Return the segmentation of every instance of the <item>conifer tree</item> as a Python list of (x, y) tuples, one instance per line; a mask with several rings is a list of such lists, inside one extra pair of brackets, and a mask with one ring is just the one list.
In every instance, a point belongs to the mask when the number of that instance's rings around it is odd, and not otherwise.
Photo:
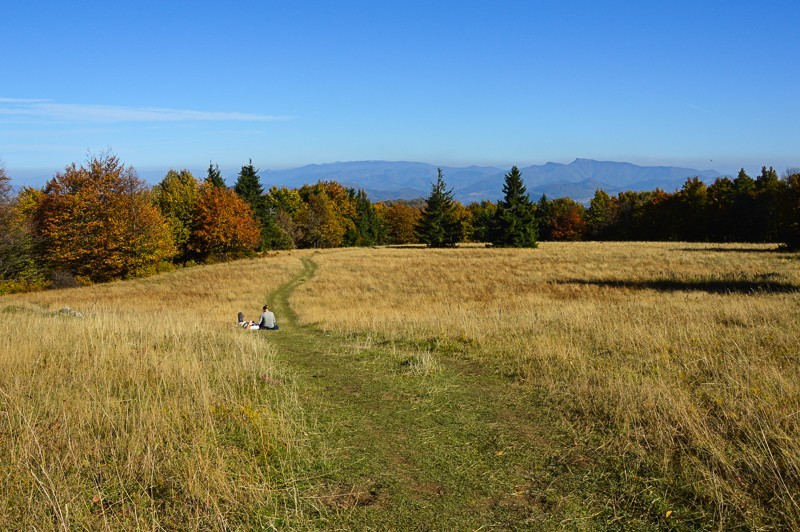
[(258, 176), (258, 170), (254, 169), (251, 159), (248, 165), (242, 167), (233, 189), (251, 208), (261, 227), (261, 241), (262, 249), (284, 249), (292, 246), (277, 223), (277, 212), (269, 208), (268, 202)]
[(353, 246), (369, 246), (381, 244), (385, 241), (386, 229), (382, 221), (378, 215), (374, 205), (369, 200), (365, 191), (361, 189), (357, 191), (349, 187), (347, 191), (350, 202), (354, 205), (355, 215), (353, 222), (353, 227), (346, 233), (344, 241), (346, 245)]
[(538, 234), (540, 239), (545, 240), (550, 240), (551, 226), (552, 202), (547, 198), (546, 194), (543, 194), (537, 203), (536, 216), (538, 223)]
[(535, 218), (534, 207), (526, 191), (521, 174), (516, 166), (513, 166), (510, 172), (506, 174), (503, 188), (504, 200), (499, 202), (495, 213), (491, 235), (492, 245), (499, 247), (537, 247), (538, 229), (537, 222)]
[(461, 240), (463, 229), (460, 221), (457, 217), (456, 208), (452, 190), (447, 190), (441, 167), (437, 171), (437, 181), (432, 186), (431, 195), (426, 199), (427, 204), (423, 212), (417, 228), (419, 240), (431, 247), (454, 247)]
[(218, 165), (210, 162), (205, 182), (213, 186), (220, 187), (226, 187), (225, 182), (221, 175)]
[(233, 190), (247, 203), (249, 204), (256, 216), (260, 219), (264, 213), (265, 209), (264, 192), (259, 180), (258, 172), (252, 164), (252, 160), (250, 160), (248, 165), (242, 166)]

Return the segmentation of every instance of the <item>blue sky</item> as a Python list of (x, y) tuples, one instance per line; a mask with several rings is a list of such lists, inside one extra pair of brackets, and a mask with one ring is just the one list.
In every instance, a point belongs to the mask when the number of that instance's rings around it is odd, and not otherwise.
[(260, 169), (278, 169), (313, 163), (371, 159), (420, 161), (445, 165), (488, 164), (502, 166), (568, 162), (577, 157), (735, 171), (742, 166), (753, 172), (762, 165), (800, 166), (800, 48), (793, 34), (800, 19), (800, 2), (683, 1), (655, 2), (485, 1), (151, 2), (33, 1), (4, 4), (0, 24), (3, 43), (0, 70), (0, 157), (12, 179), (36, 181), (108, 147), (143, 174), (187, 167), (204, 175), (210, 159), (219, 164), (228, 180), (251, 158)]

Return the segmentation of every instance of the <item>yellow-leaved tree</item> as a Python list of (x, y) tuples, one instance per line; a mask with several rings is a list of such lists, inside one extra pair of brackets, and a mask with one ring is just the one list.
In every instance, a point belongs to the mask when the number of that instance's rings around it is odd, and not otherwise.
[(193, 217), (200, 193), (200, 186), (196, 178), (187, 170), (176, 171), (171, 169), (160, 183), (154, 187), (151, 192), (153, 202), (171, 225), (175, 242), (180, 258), (185, 258), (192, 230)]
[(345, 234), (354, 227), (355, 206), (344, 187), (335, 181), (321, 181), (314, 185), (305, 185), (298, 192), (304, 203), (295, 215), (294, 220), (301, 232), (300, 244), (304, 247), (319, 248), (339, 247), (343, 244)]

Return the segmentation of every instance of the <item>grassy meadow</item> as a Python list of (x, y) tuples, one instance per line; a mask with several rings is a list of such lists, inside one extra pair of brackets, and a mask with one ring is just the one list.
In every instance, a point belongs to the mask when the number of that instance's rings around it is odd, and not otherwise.
[[(258, 259), (184, 269), (146, 279), (0, 298), (0, 518), (1, 528), (74, 529), (224, 529), (531, 528), (535, 529), (800, 528), (800, 255), (773, 251), (774, 246), (667, 243), (543, 243), (536, 250), (388, 248), (282, 252)], [(232, 326), (237, 310), (254, 319), (266, 299), (275, 308), (282, 331), (250, 334)], [(82, 314), (61, 313), (65, 305)]]
[[(292, 470), (310, 458), (301, 408), (292, 387), (274, 385), (283, 379), (270, 344), (233, 326), (239, 309), (255, 320), (267, 292), (288, 281), (298, 271), (299, 261), (286, 254), (277, 257), (186, 269), (147, 279), (0, 298), (0, 527), (4, 529), (198, 529), (272, 526), (276, 516), (304, 522), (297, 500), (297, 479)], [(59, 312), (66, 305), (83, 316)]]
[(662, 509), (702, 526), (800, 527), (800, 255), (773, 252), (774, 246), (655, 243), (544, 243), (536, 250), (465, 248), (454, 250), (403, 249), (357, 250), (319, 256), (317, 275), (297, 290), (293, 303), (304, 322), (329, 330), (415, 345), (432, 353), (469, 359), (512, 379), (516, 386), (543, 389), (559, 410), (580, 424), (573, 433), (615, 461), (606, 468), (634, 491), (632, 499), (652, 491), (651, 501), (668, 499), (682, 506)]

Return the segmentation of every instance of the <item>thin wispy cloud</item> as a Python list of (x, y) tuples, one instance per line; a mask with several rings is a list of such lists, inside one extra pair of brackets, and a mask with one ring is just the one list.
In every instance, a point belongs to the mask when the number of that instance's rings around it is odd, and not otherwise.
[(14, 98), (0, 97), (0, 103), (12, 103), (25, 104), (45, 102), (49, 102), (51, 100), (43, 99), (26, 99)]
[(80, 122), (155, 122), (208, 121), (245, 122), (266, 122), (290, 120), (290, 117), (236, 112), (202, 111), (152, 107), (134, 107), (82, 104), (68, 104), (58, 103), (47, 100), (6, 98), (0, 97), (0, 116), (27, 117), (57, 121)]
[(675, 100), (682, 104), (691, 108), (705, 112), (709, 112), (709, 110), (701, 106), (687, 102), (679, 100)]

